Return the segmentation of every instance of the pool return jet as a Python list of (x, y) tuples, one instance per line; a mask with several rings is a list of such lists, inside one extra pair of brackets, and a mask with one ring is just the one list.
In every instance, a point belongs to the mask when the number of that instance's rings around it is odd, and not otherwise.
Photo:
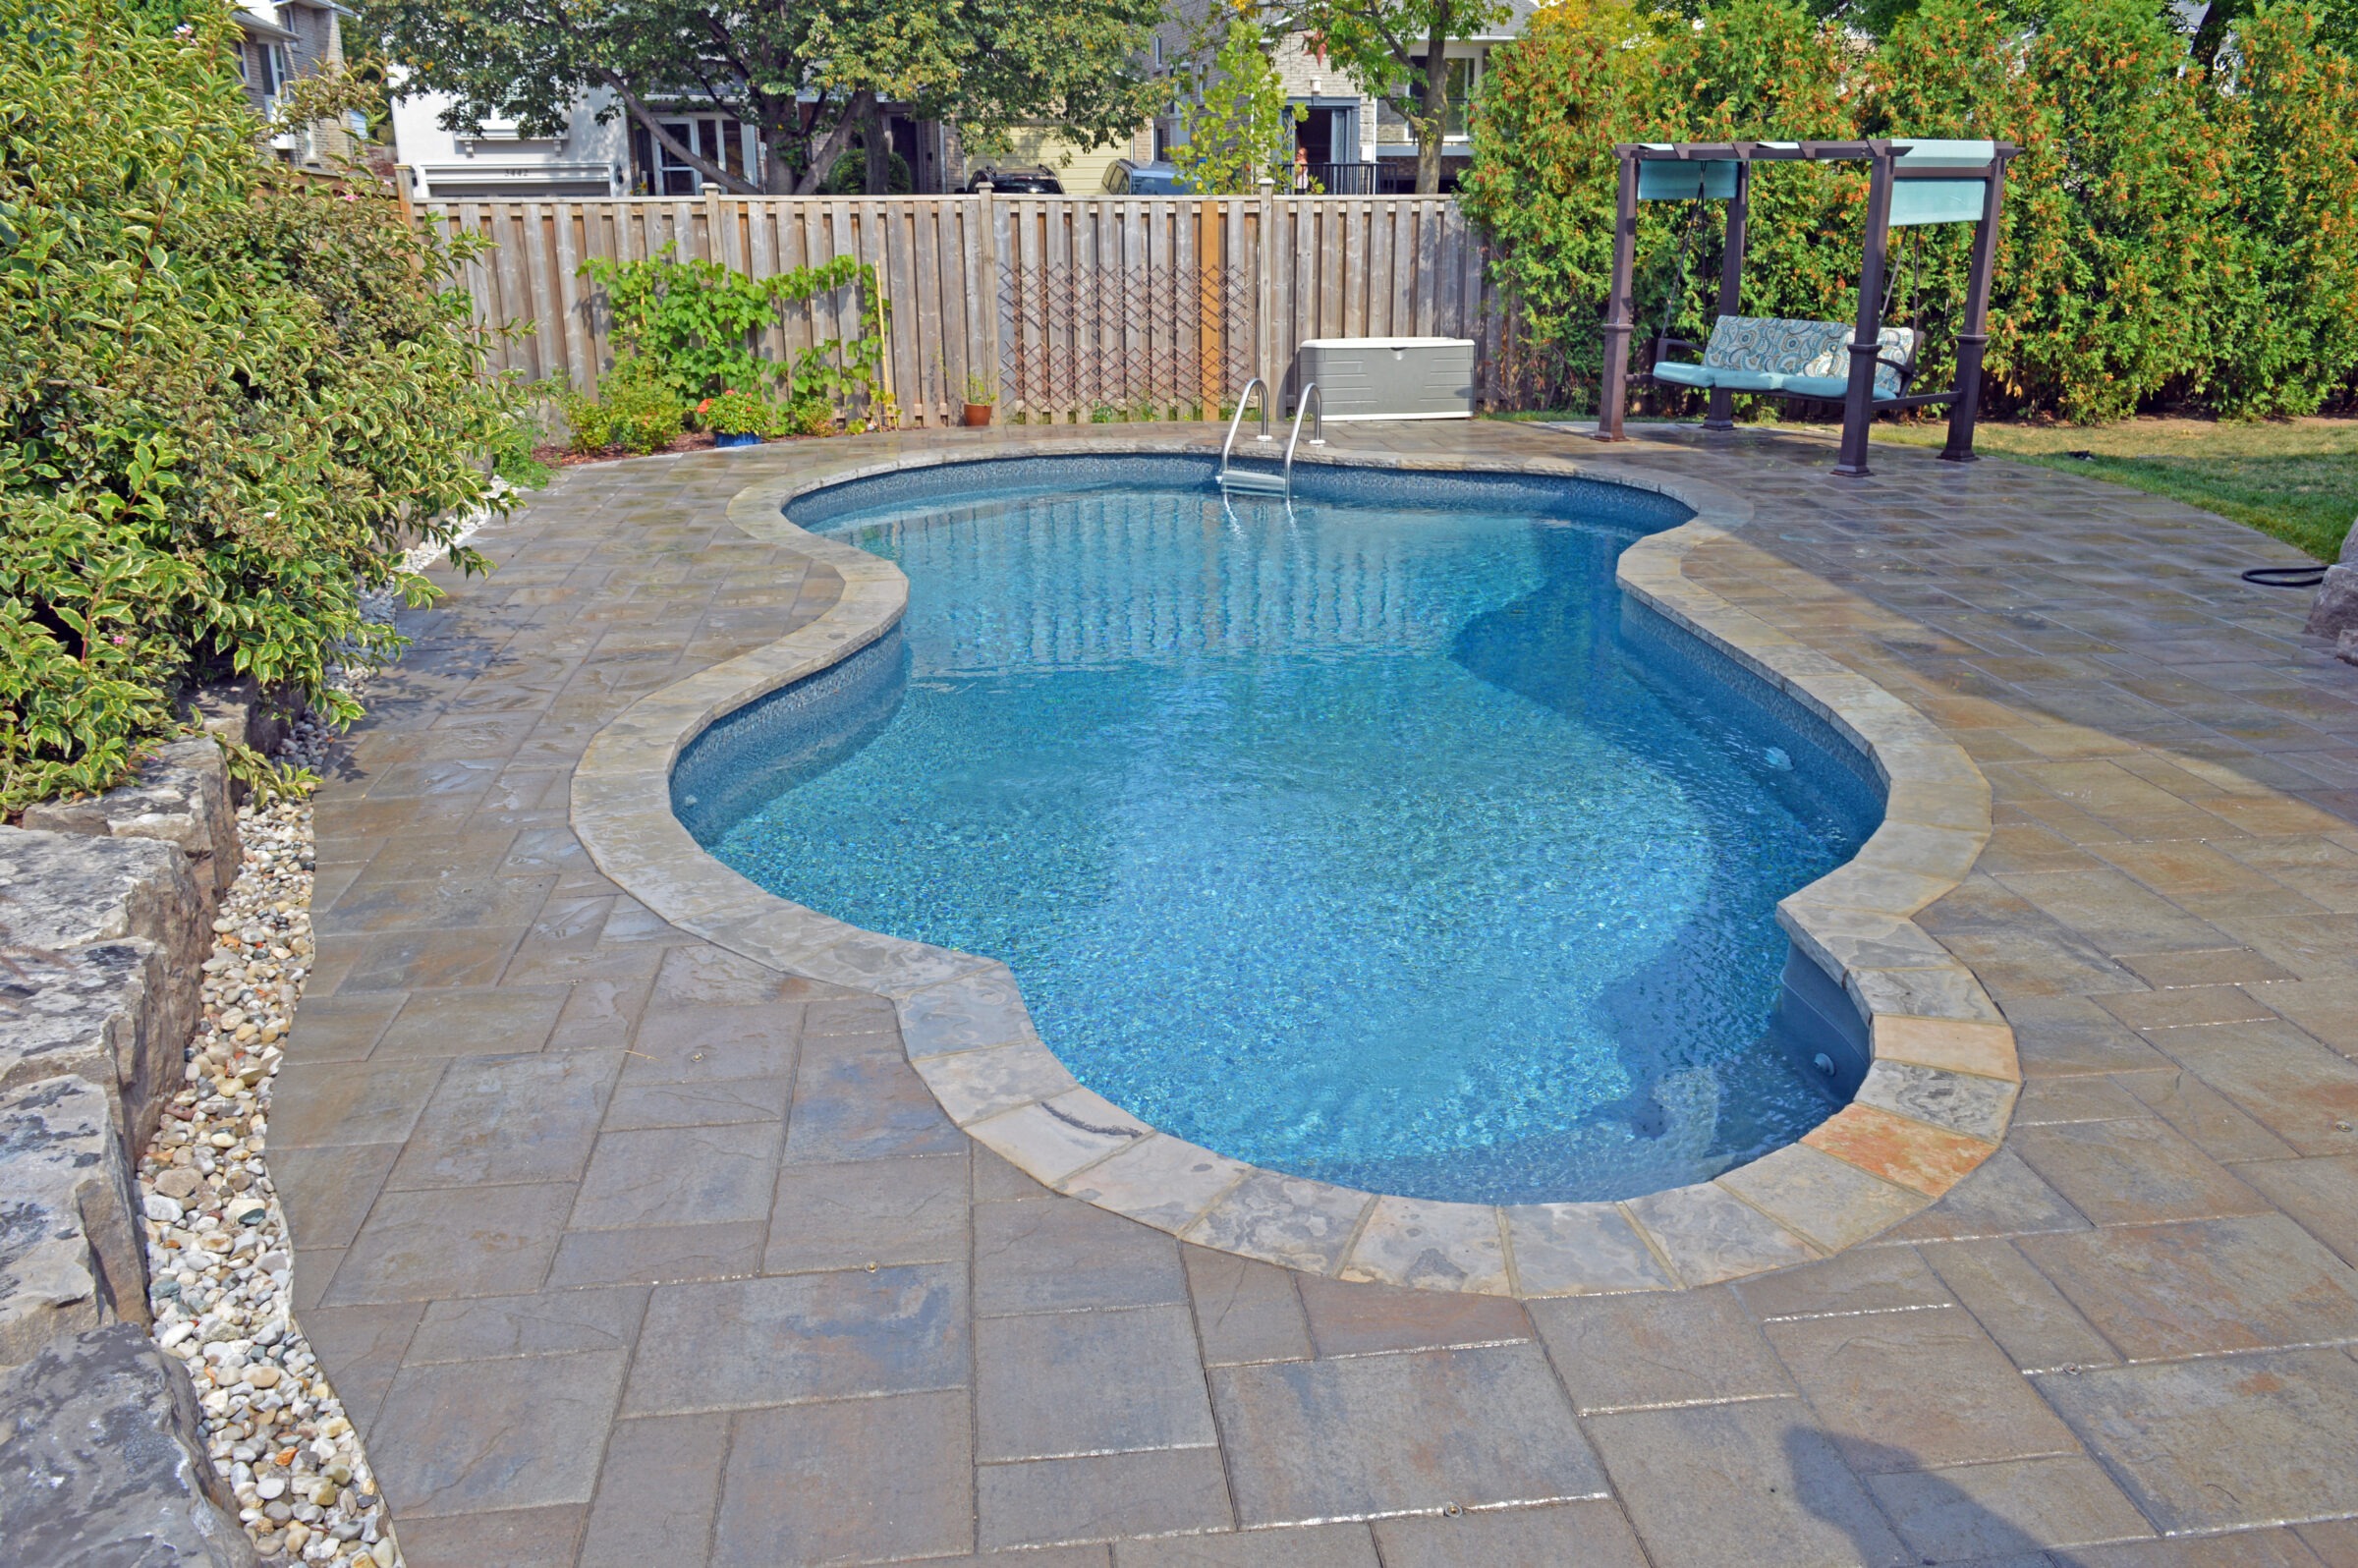
[[(1868, 476), (1868, 428), (1876, 412), (1946, 404), (1950, 412), (1943, 460), (1972, 462), (1990, 291), (2006, 166), (2019, 149), (2005, 141), (1910, 139), (1843, 141), (1618, 144), (1618, 182), (1611, 283), (1603, 334), (1604, 362), (1598, 439), (1623, 441), (1634, 310), (1632, 292), (1638, 202), (1683, 198), (1696, 204), (1679, 249), (1673, 292), (1655, 345), (1654, 382), (1709, 391), (1706, 429), (1732, 430), (1734, 393), (1842, 401), (1843, 424), (1836, 476)], [(1871, 168), (1856, 324), (1740, 316), (1739, 312), (1753, 165), (1771, 161), (1869, 161)], [(1910, 394), (1921, 336), (1917, 327), (1885, 327), (1891, 229), (1953, 222), (1976, 224), (1963, 316), (1955, 341), (1957, 384), (1946, 392)], [(1669, 351), (1698, 352), (1698, 345), (1666, 336), (1677, 300), (1684, 295), (1686, 252), (1706, 201), (1724, 201), (1724, 247), (1715, 326), (1697, 364), (1672, 361)]]

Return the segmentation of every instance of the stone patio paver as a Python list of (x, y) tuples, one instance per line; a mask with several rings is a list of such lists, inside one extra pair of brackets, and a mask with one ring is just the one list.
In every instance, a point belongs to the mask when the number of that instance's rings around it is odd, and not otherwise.
[[(369, 1445), (415, 1567), (927, 1560), (1067, 1541), (1006, 1560), (1032, 1568), (1207, 1563), (2315, 1563), (2358, 1560), (2358, 676), (2298, 636), (2299, 597), (2241, 587), (2232, 574), (2283, 548), (2178, 505), (2042, 471), (1879, 451), (1875, 480), (1833, 481), (1825, 445), (1793, 434), (1678, 435), (1605, 451), (1558, 431), (1488, 423), (1338, 431), (1336, 447), (1449, 463), (1544, 457), (1705, 478), (1753, 497), (1756, 523), (1686, 557), (1691, 579), (1900, 698), (1975, 757), (1994, 791), (1993, 839), (1960, 887), (1916, 917), (1983, 984), (2018, 1036), (2024, 1092), (2002, 1148), (1920, 1213), (1836, 1258), (1701, 1290), (1665, 1291), (1652, 1256), (1594, 1212), (1516, 1211), (1509, 1223), (1578, 1260), (1617, 1258), (1635, 1294), (1532, 1302), (1344, 1283), (1196, 1246), (1040, 1187), (960, 1132), (910, 1066), (889, 1001), (764, 969), (665, 924), (596, 870), (568, 825), (569, 778), (588, 741), (639, 697), (810, 624), (843, 591), (836, 572), (729, 525), (727, 500), (752, 481), (932, 450), (1019, 451), (1028, 431), (900, 436), (575, 469), (483, 543), (502, 568), (405, 621), (419, 645), (388, 674), (318, 801), (317, 966), (288, 1042), (269, 1148), (298, 1241), (297, 1309)], [(1688, 1277), (1792, 1240), (1721, 1197), (1663, 1197)], [(1248, 1196), (1219, 1212), (1219, 1237), (1340, 1259), (1362, 1214), (1277, 1236)], [(1962, 1024), (1905, 1058), (1971, 1073), (1975, 1040)], [(975, 1044), (987, 1016), (926, 1018), (924, 1050)]]

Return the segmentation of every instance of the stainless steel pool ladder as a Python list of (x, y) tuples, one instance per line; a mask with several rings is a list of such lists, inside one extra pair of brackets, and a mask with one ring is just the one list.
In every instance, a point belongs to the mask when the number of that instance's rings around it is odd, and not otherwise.
[(1322, 445), (1322, 400), (1316, 382), (1308, 384), (1299, 397), (1281, 472), (1276, 475), (1233, 469), (1231, 461), (1232, 447), (1246, 408), (1257, 390), (1261, 393), (1261, 432), (1257, 439), (1263, 442), (1271, 439), (1268, 428), (1268, 388), (1263, 379), (1255, 376), (1247, 385), (1232, 417), (1215, 481), (1224, 490), (1274, 494), (1290, 497), (1290, 476), (1305, 416), (1316, 407), (1311, 445)]
[(1232, 468), (1232, 450), (1247, 408), (1260, 394), (1260, 431), (1256, 440), (1263, 442), (1270, 441), (1268, 389), (1264, 380), (1257, 376), (1249, 380), (1241, 395), (1231, 420), (1223, 446), (1216, 483), (1224, 490), (1245, 490), (1283, 493), (1281, 477), (1257, 472), (1237, 471)]

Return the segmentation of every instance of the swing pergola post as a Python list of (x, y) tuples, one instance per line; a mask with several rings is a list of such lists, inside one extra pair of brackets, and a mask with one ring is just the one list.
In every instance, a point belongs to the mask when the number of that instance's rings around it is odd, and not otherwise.
[(1892, 188), (1892, 159), (1888, 142), (1876, 142), (1872, 161), (1855, 334), (1849, 348), (1850, 357), (1839, 456), (1833, 472), (1848, 478), (1868, 476), (1868, 446), (1875, 397), (1875, 371), (1881, 355), (1881, 335)]
[[(1651, 380), (1709, 391), (1706, 429), (1733, 429), (1733, 396), (1739, 392), (1841, 402), (1843, 428), (1835, 475), (1866, 477), (1870, 425), (1879, 411), (1948, 405), (1949, 428), (1942, 459), (1972, 462), (1988, 309), (2007, 163), (2018, 150), (2007, 142), (1881, 138), (1862, 141), (1829, 141), (1621, 144), (1615, 148), (1618, 178), (1612, 270), (1602, 330), (1604, 359), (1598, 439), (1625, 440), (1638, 206), (1651, 198), (1726, 201), (1717, 325), (1700, 365), (1665, 364), (1660, 351), (1674, 339), (1658, 337)], [(1856, 321), (1847, 325), (1740, 316), (1753, 165), (1766, 161), (1865, 161), (1871, 165)], [(1967, 221), (1976, 225), (1964, 309), (1956, 335), (1957, 385), (1945, 392), (1912, 394), (1907, 389), (1921, 346), (1919, 330), (1883, 327), (1891, 228)]]
[[(1740, 314), (1741, 280), (1748, 236), (1748, 213), (1750, 178), (1750, 162), (1737, 163), (1735, 191), (1725, 204), (1722, 268), (1715, 313), (1730, 316)], [(1734, 429), (1733, 390), (1715, 386), (1710, 393), (1704, 429), (1726, 431)]]
[(1626, 156), (1619, 159), (1610, 291), (1602, 329), (1603, 364), (1599, 439), (1623, 440), (1621, 412), (1626, 402), (1628, 352), (1634, 325), (1633, 276), (1638, 203), (1636, 163)]
[(1963, 323), (1956, 340), (1958, 401), (1952, 409), (1948, 437), (1940, 456), (1949, 462), (1974, 463), (1973, 436), (1981, 393), (1981, 371), (1988, 338), (1987, 317), (2007, 157), (2013, 148), (2001, 147), (1986, 189), (1985, 210), (1976, 232)]

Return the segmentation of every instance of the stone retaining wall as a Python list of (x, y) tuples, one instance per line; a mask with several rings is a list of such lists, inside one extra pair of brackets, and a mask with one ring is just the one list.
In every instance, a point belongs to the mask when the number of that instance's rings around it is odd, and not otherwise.
[[(257, 1559), (205, 1455), (188, 1373), (149, 1338), (144, 1246), (134, 1170), (182, 1073), (183, 1047), (201, 1015), (201, 965), (211, 946), (211, 919), (240, 860), (232, 794), (213, 741), (201, 738), (165, 747), (133, 782), (96, 799), (30, 808), (18, 827), (0, 827), (0, 1531), (11, 1563), (34, 1567), (192, 1564), (247, 1568)], [(243, 729), (247, 716), (234, 705), (227, 721)]]

